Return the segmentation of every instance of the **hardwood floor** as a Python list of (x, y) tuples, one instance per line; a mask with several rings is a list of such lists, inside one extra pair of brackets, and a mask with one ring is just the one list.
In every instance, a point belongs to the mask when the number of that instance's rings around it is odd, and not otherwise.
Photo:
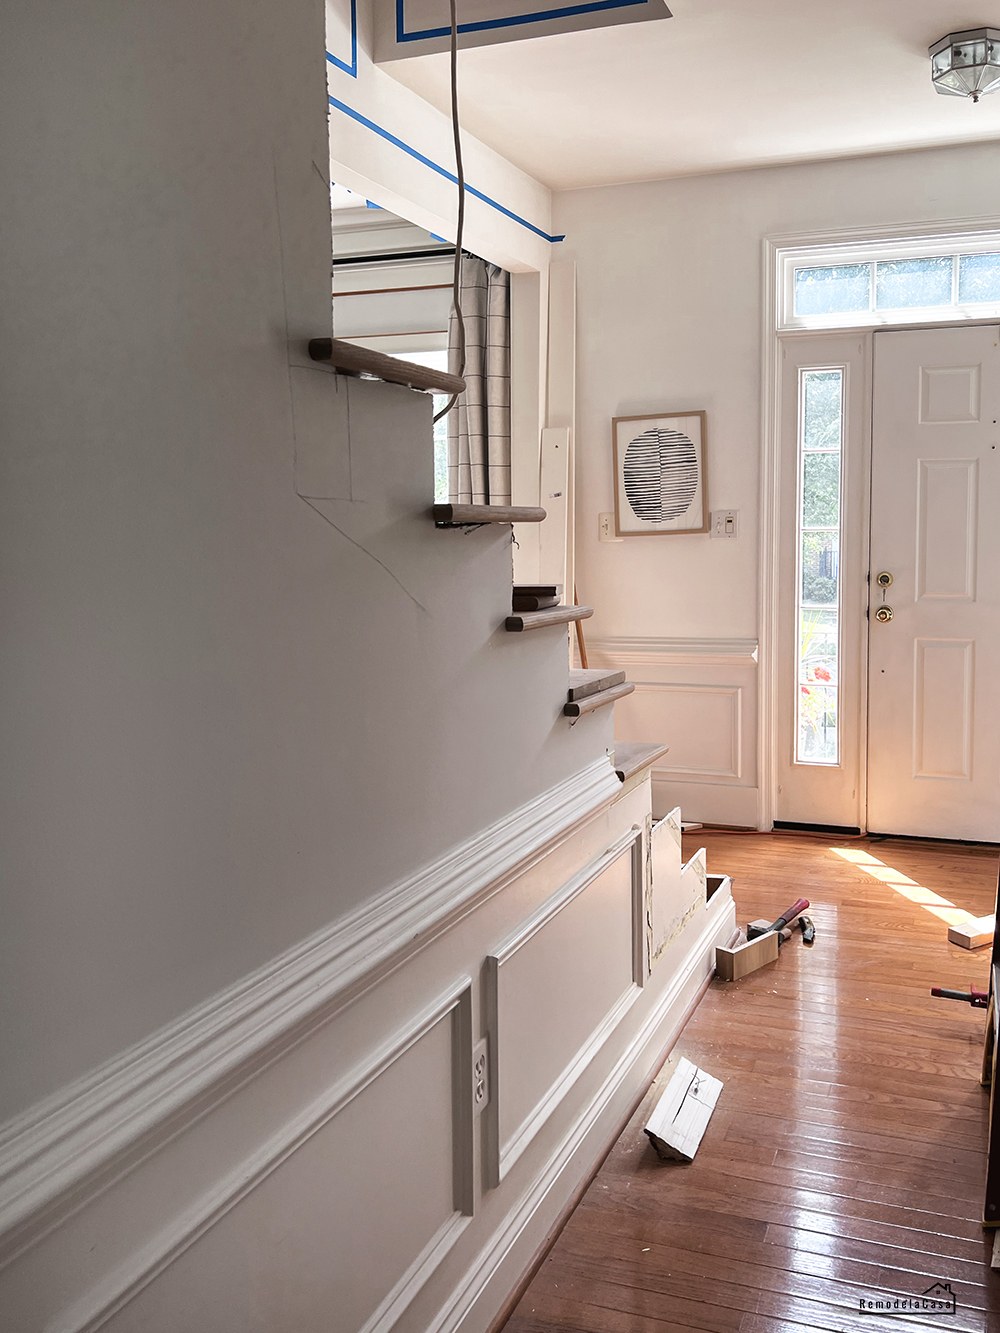
[[(599, 1333), (664, 1333), (688, 1328), (716, 1333), (880, 1332), (918, 1326), (989, 1333), (1000, 1329), (1000, 1275), (989, 1270), (993, 1233), (981, 1229), (988, 1094), (979, 1084), (985, 1011), (929, 996), (931, 985), (987, 988), (989, 948), (970, 952), (948, 943), (944, 901), (978, 916), (993, 912), (998, 856), (991, 849), (887, 839), (832, 840), (697, 832), (685, 839), (685, 854), (706, 844), (710, 871), (733, 873), (738, 922), (775, 915), (802, 893), (818, 933), (811, 949), (796, 932), (776, 962), (735, 984), (714, 980), (657, 1079), (509, 1318), (506, 1333), (583, 1330)], [(641, 1129), (680, 1054), (725, 1081), (720, 1100), (693, 1164), (660, 1163)], [(951, 1283), (956, 1313), (898, 1317), (859, 1312), (862, 1292), (920, 1295), (936, 1281)]]

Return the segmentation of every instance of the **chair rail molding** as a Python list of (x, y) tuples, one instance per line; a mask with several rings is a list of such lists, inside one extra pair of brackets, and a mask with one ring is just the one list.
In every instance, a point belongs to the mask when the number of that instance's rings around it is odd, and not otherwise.
[(11, 1261), (87, 1201), (145, 1161), (184, 1128), (287, 1053), (377, 983), (440, 936), (573, 834), (586, 820), (618, 798), (622, 787), (606, 755), (447, 852), (429, 865), (288, 950), (139, 1043), (30, 1108), (0, 1128), (0, 1267)]
[(624, 666), (637, 665), (716, 665), (753, 666), (757, 664), (758, 640), (750, 638), (666, 638), (635, 636), (631, 637), (588, 637), (589, 655), (620, 663)]

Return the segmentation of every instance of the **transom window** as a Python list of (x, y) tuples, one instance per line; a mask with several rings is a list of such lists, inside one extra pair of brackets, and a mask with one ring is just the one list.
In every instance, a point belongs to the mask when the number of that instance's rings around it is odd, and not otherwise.
[(956, 237), (919, 238), (906, 241), (858, 244), (842, 247), (779, 252), (779, 330), (906, 324), (1000, 317), (1000, 231)]

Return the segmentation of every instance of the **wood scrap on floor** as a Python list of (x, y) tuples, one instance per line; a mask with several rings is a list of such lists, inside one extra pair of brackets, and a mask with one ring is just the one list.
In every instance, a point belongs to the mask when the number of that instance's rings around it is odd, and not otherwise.
[(778, 932), (772, 931), (746, 943), (738, 944), (733, 948), (716, 947), (716, 971), (720, 979), (726, 981), (735, 981), (778, 959), (780, 939)]
[(957, 925), (950, 926), (948, 930), (948, 941), (967, 949), (975, 949), (992, 943), (995, 926), (995, 915), (990, 915), (977, 918), (971, 918)]
[(698, 1068), (686, 1058), (682, 1058), (645, 1126), (645, 1131), (660, 1158), (690, 1162), (694, 1157), (723, 1087), (722, 1082)]

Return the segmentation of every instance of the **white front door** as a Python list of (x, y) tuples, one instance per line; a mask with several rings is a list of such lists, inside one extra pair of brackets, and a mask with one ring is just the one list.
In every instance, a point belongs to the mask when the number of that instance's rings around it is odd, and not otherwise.
[(868, 828), (875, 832), (989, 841), (1000, 838), (1000, 331), (992, 326), (877, 332), (874, 337), (869, 632)]

